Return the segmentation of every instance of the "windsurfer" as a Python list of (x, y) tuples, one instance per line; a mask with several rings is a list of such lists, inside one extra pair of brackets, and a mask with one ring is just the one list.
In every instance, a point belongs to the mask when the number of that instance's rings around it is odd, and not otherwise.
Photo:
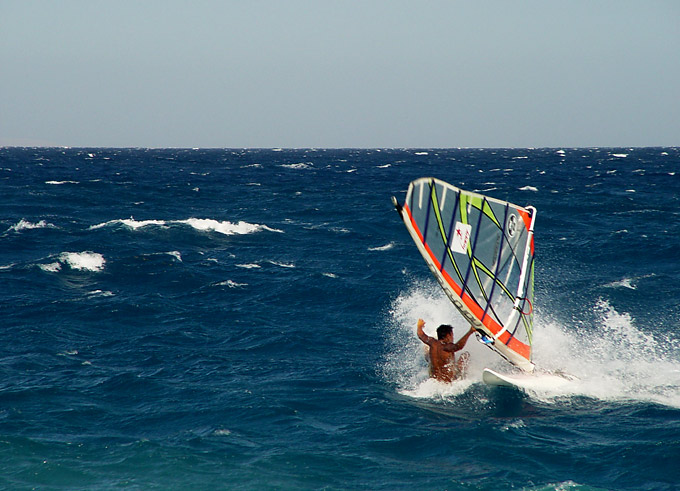
[(417, 332), (419, 339), (429, 347), (430, 376), (440, 381), (447, 382), (451, 382), (465, 377), (469, 356), (468, 352), (462, 353), (456, 362), (455, 353), (463, 349), (470, 335), (474, 333), (473, 327), (455, 343), (453, 343), (453, 330), (452, 326), (443, 324), (437, 328), (437, 335), (438, 339), (431, 337), (424, 333), (423, 328), (426, 322), (422, 319), (419, 319), (417, 325)]

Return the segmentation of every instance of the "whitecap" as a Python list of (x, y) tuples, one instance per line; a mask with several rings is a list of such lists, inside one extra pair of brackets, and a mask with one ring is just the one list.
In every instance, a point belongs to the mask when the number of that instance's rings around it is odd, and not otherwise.
[(104, 269), (105, 261), (104, 257), (101, 254), (89, 251), (83, 252), (65, 252), (60, 255), (59, 258), (62, 263), (66, 263), (71, 269), (98, 272)]
[(109, 226), (122, 225), (130, 229), (135, 230), (151, 226), (166, 227), (171, 224), (179, 224), (188, 225), (197, 230), (202, 231), (214, 231), (225, 235), (248, 234), (264, 230), (274, 232), (283, 233), (283, 231), (263, 225), (249, 223), (244, 221), (240, 221), (235, 223), (228, 221), (221, 221), (210, 219), (191, 218), (184, 220), (136, 220), (132, 217), (128, 219), (117, 219), (90, 226), (91, 230), (97, 229)]
[(26, 220), (22, 218), (18, 223), (12, 226), (9, 230), (14, 230), (15, 232), (19, 232), (25, 230), (29, 230), (47, 228), (59, 228), (54, 225), (45, 221), (46, 220), (40, 220), (39, 222), (35, 223)]
[(254, 224), (243, 221), (235, 223), (227, 221), (219, 221), (211, 219), (205, 219), (192, 218), (185, 220), (180, 220), (172, 223), (182, 223), (187, 224), (200, 231), (214, 231), (225, 235), (248, 234), (264, 230), (274, 232), (283, 233), (283, 231), (265, 226), (267, 225)]
[(77, 181), (68, 180), (60, 181), (53, 180), (49, 181), (45, 181), (45, 184), (54, 185), (74, 184), (79, 184), (79, 182)]
[(135, 230), (153, 225), (158, 226), (165, 226), (167, 221), (161, 220), (146, 220), (138, 221), (131, 217), (132, 218), (126, 219), (120, 219), (112, 220), (95, 225), (90, 227), (91, 230), (102, 228), (107, 226), (116, 225), (122, 225), (128, 228)]
[(299, 162), (301, 163), (286, 164), (282, 164), (281, 167), (288, 168), (288, 169), (301, 170), (311, 169), (312, 167), (311, 163), (307, 163)]
[(636, 290), (638, 288), (632, 284), (633, 279), (631, 278), (624, 278), (623, 280), (617, 281), (604, 285), (605, 287), (609, 287), (613, 288), (620, 287), (627, 288), (632, 290)]
[(394, 243), (393, 242), (389, 242), (391, 243), (382, 246), (372, 247), (368, 248), (369, 251), (384, 251), (392, 249), (394, 247)]
[(280, 267), (287, 268), (294, 268), (296, 267), (294, 263), (286, 263), (274, 261), (271, 261), (270, 259), (269, 263)]
[(171, 252), (167, 252), (166, 254), (176, 258), (179, 262), (183, 262), (182, 261), (181, 253), (178, 251), (169, 251)]
[(109, 297), (114, 296), (114, 293), (110, 291), (99, 290), (95, 290), (87, 293), (88, 297)]
[(247, 286), (247, 283), (238, 283), (232, 280), (227, 280), (222, 282), (216, 283), (216, 286), (226, 286), (230, 288), (237, 288)]
[(521, 188), (519, 188), (519, 190), (524, 191), (532, 191), (536, 192), (539, 190), (536, 187), (527, 185)]
[(429, 155), (429, 152), (415, 152), (414, 155), (423, 156), (425, 156)]
[(74, 349), (75, 350), (68, 350), (63, 352), (57, 353), (57, 356), (74, 356), (79, 354), (79, 351)]
[(249, 269), (257, 269), (262, 267), (258, 264), (254, 263), (244, 263), (242, 264), (236, 264), (235, 266), (240, 268)]
[(53, 273), (55, 273), (61, 270), (62, 266), (60, 262), (55, 262), (53, 263), (43, 264), (39, 264), (38, 267), (42, 270), (46, 272)]
[(612, 157), (620, 158), (624, 158), (628, 157), (629, 154), (619, 153), (615, 154), (612, 154)]
[(338, 276), (336, 274), (328, 272), (323, 272), (322, 275), (331, 278), (337, 278)]

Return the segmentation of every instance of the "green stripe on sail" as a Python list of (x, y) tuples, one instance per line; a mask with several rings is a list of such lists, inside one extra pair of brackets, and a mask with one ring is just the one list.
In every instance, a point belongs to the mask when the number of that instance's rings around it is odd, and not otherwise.
[(462, 286), (463, 277), (454, 259), (452, 252), (448, 246), (448, 239), (442, 219), (440, 212), (434, 181), (430, 181), (431, 201), (435, 216), (444, 245), (447, 254), (457, 274)]

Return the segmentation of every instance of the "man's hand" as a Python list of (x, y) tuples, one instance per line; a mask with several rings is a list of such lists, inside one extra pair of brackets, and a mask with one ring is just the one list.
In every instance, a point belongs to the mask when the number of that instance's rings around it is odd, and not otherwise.
[(426, 322), (422, 319), (418, 319), (417, 326), (418, 329), (422, 329), (424, 327), (425, 323)]

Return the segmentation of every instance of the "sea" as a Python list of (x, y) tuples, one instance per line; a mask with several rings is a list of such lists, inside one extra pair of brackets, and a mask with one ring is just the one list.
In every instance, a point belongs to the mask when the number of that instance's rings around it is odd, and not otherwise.
[[(348, 149), (153, 149), (0, 147), (0, 319), (3, 337), (0, 352), (0, 490), (512, 490), (680, 490), (680, 148)], [(391, 202), (392, 195), (402, 202), (409, 182), (423, 176), (434, 176), (461, 188), (537, 209), (533, 360), (541, 370), (565, 372), (578, 378), (565, 389), (524, 390), (485, 386), (480, 375), (485, 367), (512, 373), (511, 365), (472, 337), (465, 348), (471, 356), (467, 379), (449, 384), (430, 380), (422, 343), (416, 337), (416, 320), (423, 318), (431, 335), (439, 323), (452, 323), (456, 339), (467, 330), (467, 324), (434, 280)]]

